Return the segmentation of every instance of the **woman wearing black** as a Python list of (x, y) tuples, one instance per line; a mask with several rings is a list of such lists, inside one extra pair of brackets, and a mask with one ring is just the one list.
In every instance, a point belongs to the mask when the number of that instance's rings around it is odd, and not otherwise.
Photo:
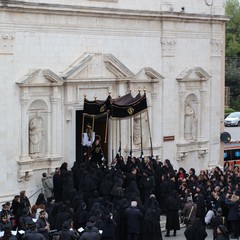
[(198, 218), (196, 218), (193, 224), (186, 228), (186, 231), (185, 229), (184, 234), (186, 238), (186, 240), (203, 240), (207, 237), (207, 233), (203, 225), (201, 220)]
[(178, 211), (180, 210), (181, 206), (181, 201), (179, 196), (176, 190), (172, 190), (167, 200), (167, 209), (166, 228), (167, 232), (165, 236), (165, 237), (169, 237), (170, 235), (170, 231), (172, 230), (174, 231), (173, 236), (177, 236), (176, 235), (177, 230), (180, 230), (179, 216)]

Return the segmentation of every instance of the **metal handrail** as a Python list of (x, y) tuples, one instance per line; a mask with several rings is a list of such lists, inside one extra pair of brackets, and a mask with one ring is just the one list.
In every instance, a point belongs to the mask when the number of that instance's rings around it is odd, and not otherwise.
[(38, 190), (29, 197), (28, 198), (30, 199), (39, 192), (41, 191), (41, 193), (43, 188), (41, 188)]

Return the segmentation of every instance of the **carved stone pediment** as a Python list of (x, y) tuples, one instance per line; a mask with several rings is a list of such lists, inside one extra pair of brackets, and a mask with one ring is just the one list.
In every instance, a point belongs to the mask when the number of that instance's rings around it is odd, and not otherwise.
[(191, 68), (188, 68), (185, 70), (179, 75), (178, 74), (177, 80), (180, 82), (187, 82), (196, 81), (194, 82), (200, 81), (204, 81), (208, 80), (211, 76), (203, 69), (200, 67), (195, 67)]
[(17, 83), (20, 87), (42, 86), (59, 86), (63, 85), (63, 79), (49, 69), (38, 69), (32, 71), (26, 75), (24, 77), (22, 81)]
[(71, 64), (67, 70), (62, 73), (62, 77), (67, 80), (78, 80), (82, 79), (85, 80), (92, 79), (96, 80), (99, 79), (118, 78), (131, 78), (135, 75), (120, 61), (111, 54), (95, 53), (93, 54), (89, 53), (85, 53), (72, 64)]
[(146, 67), (142, 69), (135, 75), (134, 80), (137, 80), (141, 82), (144, 81), (149, 80), (149, 82), (158, 82), (164, 79), (164, 77), (159, 73), (153, 69), (149, 67)]

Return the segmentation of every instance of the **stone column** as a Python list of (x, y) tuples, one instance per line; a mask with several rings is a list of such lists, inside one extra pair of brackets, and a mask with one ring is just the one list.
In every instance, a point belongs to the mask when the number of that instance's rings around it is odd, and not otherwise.
[(206, 138), (206, 134), (205, 130), (206, 126), (205, 113), (206, 109), (205, 107), (206, 91), (201, 90), (200, 93), (200, 111), (198, 112), (198, 116), (202, 116), (201, 117), (198, 121), (200, 121), (200, 124), (198, 124), (199, 128), (198, 132), (199, 140), (201, 141), (205, 139)]
[(27, 113), (28, 113), (28, 106), (29, 98), (25, 96), (23, 96), (23, 98), (21, 100), (21, 160), (25, 160), (23, 159), (29, 157), (29, 117)]
[(57, 108), (59, 99), (56, 95), (56, 87), (54, 87), (53, 91), (53, 95), (51, 97), (51, 138), (51, 153), (54, 157), (57, 153), (57, 141), (58, 137), (57, 128), (58, 125), (57, 120)]
[(185, 92), (186, 91), (182, 90), (180, 91), (179, 92), (179, 103), (180, 101), (179, 106), (179, 137), (180, 143), (181, 143), (185, 142), (184, 133), (185, 116)]

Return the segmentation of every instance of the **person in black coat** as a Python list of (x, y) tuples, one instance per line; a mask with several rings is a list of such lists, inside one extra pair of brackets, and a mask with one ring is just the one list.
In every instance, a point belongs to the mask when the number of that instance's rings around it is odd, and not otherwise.
[(42, 234), (37, 232), (36, 225), (34, 222), (30, 227), (30, 231), (25, 233), (22, 238), (22, 240), (46, 240), (46, 239)]
[(91, 154), (92, 154), (91, 159), (91, 163), (98, 164), (98, 166), (101, 166), (103, 163), (104, 157), (103, 152), (102, 150), (100, 140), (101, 142), (101, 137), (98, 135), (96, 135), (95, 140), (92, 147)]
[(84, 231), (79, 239), (80, 240), (87, 240), (85, 239), (92, 240), (99, 240), (101, 238), (99, 233), (98, 230), (99, 229), (94, 228), (94, 224), (91, 222), (87, 222), (86, 227)]
[(45, 210), (41, 210), (43, 211), (40, 211), (40, 213), (39, 217), (36, 222), (37, 227), (37, 231), (44, 236), (46, 240), (50, 239), (49, 238), (50, 225), (47, 220), (46, 215), (46, 214)]
[(126, 198), (122, 198), (117, 202), (116, 209), (118, 211), (119, 217), (119, 224), (118, 228), (119, 230), (119, 234), (118, 239), (121, 240), (126, 240), (127, 238), (127, 234), (126, 236), (127, 231), (126, 228), (127, 230), (126, 210), (129, 206), (129, 204)]
[(35, 205), (39, 205), (38, 206), (42, 204), (44, 204), (46, 207), (48, 204), (46, 198), (45, 200), (45, 195), (42, 193), (40, 193), (37, 198), (36, 203), (35, 201)]
[(100, 184), (99, 188), (99, 192), (105, 201), (110, 201), (111, 199), (111, 191), (113, 186), (113, 182), (111, 176), (112, 175), (108, 172), (106, 172), (105, 177), (104, 175), (103, 179)]
[(12, 228), (5, 228), (4, 231), (3, 235), (0, 239), (3, 240), (17, 240), (17, 237), (12, 234), (11, 229)]
[(60, 173), (60, 169), (56, 167), (55, 172), (53, 176), (53, 192), (56, 204), (57, 203), (62, 201), (62, 189), (63, 191), (62, 182), (62, 177)]
[(143, 225), (143, 240), (162, 240), (162, 235), (160, 225), (160, 210), (151, 206), (153, 207), (148, 208), (145, 213)]
[(113, 214), (111, 212), (110, 214), (105, 216), (102, 226), (100, 227), (103, 232), (102, 232), (101, 236), (101, 240), (116, 240), (116, 224), (113, 218)]
[(194, 225), (189, 225), (184, 232), (184, 234), (186, 238), (186, 240), (203, 240), (207, 237), (207, 233), (203, 225), (201, 220), (198, 218), (196, 218), (193, 224)]
[(143, 215), (137, 206), (137, 202), (136, 201), (132, 201), (131, 204), (131, 206), (126, 209), (127, 230), (127, 240), (138, 240), (141, 230), (142, 221)]
[(166, 228), (167, 232), (165, 236), (165, 237), (169, 237), (170, 235), (170, 231), (173, 230), (174, 230), (173, 236), (176, 236), (176, 231), (179, 230), (180, 230), (179, 216), (178, 211), (180, 210), (181, 206), (181, 201), (179, 196), (176, 190), (173, 190), (170, 194), (167, 200), (167, 211)]
[(20, 210), (20, 214), (22, 214), (22, 210), (26, 207), (28, 207), (30, 210), (31, 206), (30, 202), (27, 196), (26, 195), (26, 191), (24, 190), (20, 192), (20, 202), (19, 206)]
[(217, 229), (217, 235), (215, 239), (216, 240), (229, 240), (229, 233), (227, 228), (223, 225), (219, 225)]
[(202, 185), (198, 185), (196, 189), (196, 194), (194, 195), (195, 199), (195, 203), (197, 204), (197, 212), (196, 217), (201, 219), (201, 220), (203, 224), (204, 227), (205, 225), (205, 221), (206, 209), (206, 205), (204, 195), (204, 189)]
[(15, 222), (16, 226), (18, 226), (19, 220), (20, 215), (21, 217), (20, 201), (20, 195), (15, 195), (13, 201), (12, 199), (12, 204), (10, 209), (15, 218)]
[(20, 230), (22, 230), (26, 231), (27, 227), (28, 229), (27, 223), (32, 220), (32, 219), (29, 214), (29, 210), (27, 207), (23, 209), (23, 214), (20, 216), (19, 221), (19, 226), (18, 226)]
[(213, 230), (213, 240), (215, 240), (218, 234), (217, 233), (217, 229), (219, 225), (225, 225), (226, 227), (226, 221), (225, 217), (222, 216), (222, 209), (220, 208), (218, 208), (216, 212), (216, 215), (212, 217), (211, 222), (211, 223)]
[(237, 238), (238, 238), (239, 234), (239, 197), (236, 195), (235, 194), (231, 195), (227, 194), (226, 196), (225, 203), (227, 206), (229, 210), (227, 218), (227, 220), (230, 224), (231, 229), (232, 237)]
[(64, 204), (63, 204), (59, 207), (58, 212), (55, 219), (55, 230), (56, 228), (59, 232), (62, 228), (62, 226), (64, 222), (69, 220), (72, 219), (72, 215), (69, 211), (66, 205)]
[(59, 240), (75, 240), (79, 238), (79, 235), (75, 232), (72, 230), (70, 230), (70, 225), (69, 221), (67, 221), (63, 223), (62, 228), (62, 229), (59, 233)]
[(87, 222), (87, 218), (88, 212), (86, 210), (87, 207), (85, 203), (83, 202), (82, 201), (79, 205), (77, 210), (74, 216), (74, 224), (76, 228), (77, 229), (81, 228), (79, 227), (85, 228)]

